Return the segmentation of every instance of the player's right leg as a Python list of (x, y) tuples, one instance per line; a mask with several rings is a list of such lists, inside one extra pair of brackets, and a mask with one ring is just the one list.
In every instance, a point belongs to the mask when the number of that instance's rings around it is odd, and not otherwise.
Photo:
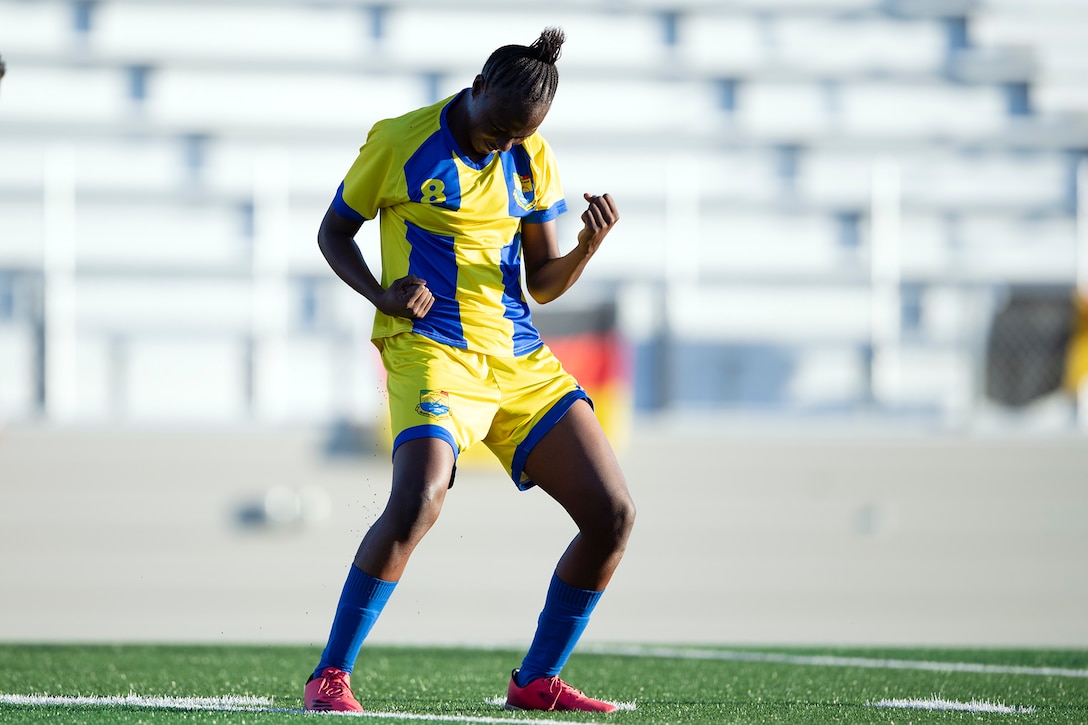
[(389, 499), (383, 512), (367, 532), (358, 549), (354, 563), (356, 567), (382, 580), (398, 582), (412, 552), (438, 518), (453, 474), (455, 460), (451, 446), (444, 439), (424, 437), (408, 441), (398, 446), (394, 456), (393, 483)]
[(413, 550), (438, 518), (453, 470), (454, 460), (452, 449), (443, 439), (419, 438), (400, 445), (394, 456), (393, 482), (389, 499), (383, 512), (362, 540), (342, 591), (329, 637), (319, 663), (305, 686), (304, 706), (306, 710), (335, 711), (362, 711), (350, 688), (350, 676), (363, 642), (376, 622), (400, 578)]
[[(457, 452), (464, 450), (487, 431), (499, 393), (480, 386), (489, 376), (478, 367), (483, 359), (406, 332), (381, 342), (382, 356), (386, 367), (391, 427), (394, 436), (393, 479), (387, 506), (365, 535), (357, 551), (344, 588), (327, 646), (307, 690), (307, 709), (360, 710), (347, 682), (362, 644), (400, 578), (413, 551), (437, 519), (452, 479)], [(323, 673), (334, 676), (328, 688), (339, 696), (325, 696), (320, 692)], [(316, 693), (311, 707), (310, 690)]]

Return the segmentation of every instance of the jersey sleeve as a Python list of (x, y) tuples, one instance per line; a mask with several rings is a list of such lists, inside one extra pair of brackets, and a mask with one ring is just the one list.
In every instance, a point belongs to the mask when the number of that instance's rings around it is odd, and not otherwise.
[(362, 221), (375, 219), (380, 209), (404, 199), (398, 197), (398, 191), (403, 185), (403, 164), (398, 163), (393, 141), (384, 124), (379, 122), (372, 129), (340, 186), (333, 202), (335, 211), (346, 218)]
[(532, 158), (536, 183), (537, 206), (523, 221), (529, 223), (541, 223), (554, 219), (567, 210), (559, 175), (557, 163), (551, 147), (542, 136), (537, 135)]

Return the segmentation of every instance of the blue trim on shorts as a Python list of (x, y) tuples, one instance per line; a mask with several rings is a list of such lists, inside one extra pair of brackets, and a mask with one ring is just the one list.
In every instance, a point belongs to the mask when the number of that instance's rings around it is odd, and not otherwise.
[(392, 449), (392, 454), (395, 455), (397, 448), (402, 444), (409, 441), (424, 438), (437, 438), (446, 441), (451, 447), (456, 461), (459, 453), (457, 444), (452, 434), (446, 429), (437, 425), (428, 424), (413, 427), (406, 429), (396, 436)]
[(541, 419), (533, 428), (525, 439), (516, 449), (513, 456), (511, 466), (511, 476), (513, 481), (522, 492), (536, 485), (530, 479), (522, 480), (523, 471), (528, 455), (539, 441), (549, 432), (578, 400), (584, 400), (592, 406), (592, 401), (583, 389), (579, 387), (563, 396)]

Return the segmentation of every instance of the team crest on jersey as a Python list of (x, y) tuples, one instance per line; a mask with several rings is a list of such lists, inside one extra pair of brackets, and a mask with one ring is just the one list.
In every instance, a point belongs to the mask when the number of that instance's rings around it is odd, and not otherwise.
[(527, 174), (519, 174), (517, 178), (520, 184), (520, 188), (514, 190), (514, 199), (519, 206), (524, 209), (531, 209), (535, 206), (532, 200), (534, 195), (533, 190), (533, 180), (531, 175)]
[(446, 391), (436, 390), (420, 390), (420, 401), (416, 408), (416, 412), (422, 415), (435, 419), (439, 419), (448, 417), (451, 410), (449, 402), (449, 395)]

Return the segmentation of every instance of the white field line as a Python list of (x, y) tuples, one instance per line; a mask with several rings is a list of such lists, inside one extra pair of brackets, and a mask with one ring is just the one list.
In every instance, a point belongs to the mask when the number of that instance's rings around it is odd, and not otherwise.
[(832, 667), (850, 667), (884, 669), (915, 670), (955, 673), (1003, 674), (1081, 678), (1088, 678), (1088, 669), (1076, 669), (1049, 667), (1035, 667), (946, 662), (867, 658), (739, 651), (731, 650), (705, 650), (692, 648), (604, 646), (584, 647), (582, 651), (596, 654), (722, 661), (732, 661)]
[[(123, 707), (155, 709), (171, 709), (193, 711), (234, 711), (257, 712), (303, 713), (303, 710), (274, 708), (270, 699), (261, 697), (233, 696), (201, 698), (197, 697), (170, 697), (142, 696), (133, 694), (122, 696), (61, 696), (0, 694), (0, 704), (30, 706), (74, 707), (79, 706)], [(344, 712), (322, 714), (364, 718), (412, 720), (427, 722), (450, 722), (489, 725), (516, 722), (513, 717), (458, 716), (395, 712)], [(592, 723), (564, 721), (565, 725), (593, 725)], [(490, 704), (495, 700), (500, 705), (505, 704), (505, 697), (487, 700)], [(620, 704), (621, 709), (634, 709), (633, 705)]]
[(909, 709), (947, 711), (957, 711), (983, 713), (1022, 714), (1031, 714), (1035, 712), (1034, 707), (1018, 706), (1007, 706), (1000, 703), (991, 703), (984, 701), (973, 701), (966, 703), (946, 700), (936, 697), (925, 699), (885, 699), (868, 705), (874, 707)]
[(118, 706), (163, 709), (231, 711), (245, 711), (266, 710), (272, 706), (272, 702), (269, 698), (244, 696), (202, 697), (182, 697), (144, 696), (133, 694), (118, 696), (63, 696), (0, 694), (0, 704), (19, 705), (76, 706)]

